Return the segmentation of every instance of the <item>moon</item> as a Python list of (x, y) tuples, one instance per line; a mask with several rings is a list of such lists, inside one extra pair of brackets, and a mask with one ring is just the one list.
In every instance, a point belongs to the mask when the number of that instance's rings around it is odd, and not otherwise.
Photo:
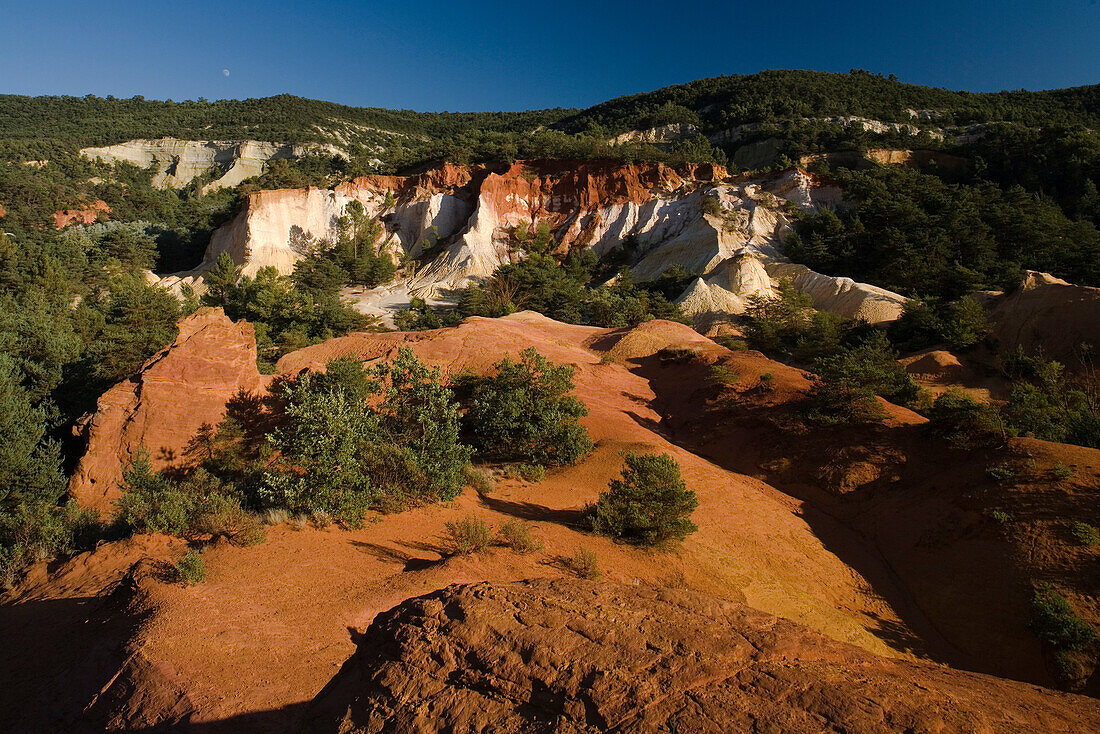
[(222, 71), (223, 76), (228, 77), (230, 76), (230, 72), (227, 68), (223, 68)]

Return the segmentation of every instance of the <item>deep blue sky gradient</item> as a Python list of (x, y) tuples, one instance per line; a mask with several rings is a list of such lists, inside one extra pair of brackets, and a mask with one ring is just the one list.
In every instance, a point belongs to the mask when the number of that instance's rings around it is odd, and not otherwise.
[(818, 2), (694, 2), (690, 0), (611, 2), (560, 0), (492, 2), (448, 1), (331, 2), (162, 0), (4, 0), (0, 14), (0, 93), (142, 96), (152, 99), (243, 98), (287, 93), (355, 105), (435, 111), (514, 110), (548, 107), (583, 107), (615, 97), (709, 76), (752, 73), (766, 68), (801, 68), (845, 72), (854, 67), (895, 74), (903, 81), (973, 91), (1044, 89), (1100, 83), (1100, 4), (1095, 0), (1061, 0)]

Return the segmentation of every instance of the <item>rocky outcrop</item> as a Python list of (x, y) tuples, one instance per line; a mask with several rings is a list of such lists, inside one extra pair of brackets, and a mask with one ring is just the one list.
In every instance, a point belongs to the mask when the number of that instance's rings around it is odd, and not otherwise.
[(186, 447), (203, 423), (216, 425), (224, 414), (226, 402), (240, 390), (254, 391), (263, 388), (269, 379), (258, 373), (255, 335), (251, 323), (230, 321), (220, 309), (203, 308), (179, 322), (179, 334), (174, 343), (157, 353), (130, 379), (116, 385), (99, 398), (95, 412), (82, 418), (73, 432), (86, 441), (87, 448), (70, 481), (69, 493), (82, 507), (94, 510), (107, 517), (113, 512), (112, 503), (119, 495), (118, 485), (123, 471), (141, 449), (148, 450), (154, 467), (159, 468), (183, 461)]
[(643, 130), (635, 130), (620, 134), (611, 139), (612, 143), (619, 144), (640, 142), (643, 143), (667, 143), (676, 142), (699, 133), (698, 127), (689, 123), (670, 123)]
[(934, 166), (938, 169), (955, 173), (964, 173), (968, 170), (969, 162), (967, 158), (937, 150), (919, 149), (896, 149), (881, 148), (868, 150), (864, 153), (859, 151), (840, 151), (807, 155), (802, 157), (799, 162), (800, 166), (807, 167), (818, 161), (823, 161), (832, 166), (841, 166), (851, 168), (869, 168), (875, 165), (904, 165), (916, 168)]
[(53, 219), (57, 229), (61, 229), (74, 224), (91, 224), (98, 221), (101, 216), (105, 216), (111, 212), (110, 206), (102, 200), (97, 200), (85, 206), (73, 209), (60, 210), (53, 213)]
[(140, 139), (103, 147), (84, 148), (80, 152), (85, 158), (102, 160), (109, 163), (126, 162), (143, 169), (155, 166), (155, 172), (152, 184), (160, 188), (182, 188), (196, 178), (213, 172), (215, 179), (203, 187), (204, 192), (234, 186), (249, 178), (261, 175), (272, 160), (291, 159), (309, 155), (346, 156), (339, 148), (325, 144), (304, 144), (294, 145), (255, 141), (206, 141), (184, 140), (167, 137), (154, 140)]
[(817, 307), (876, 322), (889, 321), (900, 315), (902, 296), (846, 279), (820, 275), (788, 263), (782, 254), (791, 206), (807, 211), (840, 204), (843, 195), (835, 185), (797, 168), (761, 177), (729, 177), (723, 168), (711, 164), (674, 167), (659, 163), (624, 164), (607, 161), (523, 161), (508, 165), (463, 167), (448, 165), (414, 177), (376, 176), (357, 179), (334, 189), (303, 189), (264, 191), (250, 195), (243, 212), (213, 235), (202, 264), (196, 270), (164, 278), (163, 285), (174, 288), (184, 283), (201, 288), (201, 277), (222, 252), (228, 252), (246, 276), (268, 265), (288, 274), (306, 251), (336, 237), (338, 224), (354, 200), (383, 225), (377, 245), (394, 258), (421, 258), (426, 264), (393, 284), (353, 296), (359, 310), (385, 317), (418, 297), (437, 304), (453, 302), (456, 291), (490, 276), (498, 267), (524, 257), (526, 244), (517, 238), (517, 229), (550, 228), (557, 254), (589, 249), (601, 258), (631, 242), (631, 266), (638, 281), (652, 280), (675, 266), (702, 278), (678, 299), (686, 313), (702, 323), (742, 312), (748, 296), (771, 293), (777, 277), (788, 277), (813, 295)]
[(456, 586), (406, 602), (374, 619), (353, 656), (314, 700), (305, 725), (309, 730), (338, 732), (517, 731), (594, 732), (602, 731), (791, 732), (845, 731), (853, 734), (920, 731), (1061, 732), (1091, 731), (1100, 727), (1100, 703), (1093, 699), (934, 665), (882, 658), (779, 617), (695, 592), (568, 580), (538, 580), (512, 584)]
[(419, 255), (426, 243), (454, 235), (466, 222), (471, 212), (462, 191), (471, 181), (471, 169), (449, 164), (417, 176), (371, 176), (358, 178), (332, 189), (317, 188), (268, 190), (251, 193), (241, 213), (213, 234), (201, 264), (192, 271), (170, 275), (162, 279), (162, 285), (173, 290), (184, 284), (202, 288), (202, 276), (224, 251), (229, 253), (243, 275), (253, 276), (263, 267), (275, 267), (282, 275), (291, 273), (297, 261), (322, 241), (333, 242), (337, 236), (340, 219), (348, 214), (348, 207), (353, 201), (360, 203), (366, 216), (384, 220), (385, 227), (378, 244), (395, 257), (406, 254)]

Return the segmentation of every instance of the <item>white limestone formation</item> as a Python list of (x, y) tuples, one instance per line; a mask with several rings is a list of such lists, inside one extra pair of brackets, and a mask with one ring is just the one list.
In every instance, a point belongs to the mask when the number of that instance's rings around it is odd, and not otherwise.
[(841, 203), (841, 191), (798, 169), (747, 181), (734, 179), (719, 183), (673, 178), (660, 190), (591, 194), (592, 181), (580, 189), (593, 204), (581, 207), (575, 190), (565, 193), (523, 182), (516, 173), (489, 173), (460, 192), (454, 187), (417, 187), (383, 212), (387, 190), (376, 183), (351, 183), (329, 190), (315, 188), (259, 192), (250, 196), (245, 210), (215, 233), (200, 268), (161, 280), (171, 288), (187, 283), (201, 290), (201, 277), (223, 251), (229, 253), (245, 275), (254, 275), (261, 267), (272, 266), (286, 275), (308, 249), (336, 237), (339, 218), (346, 215), (349, 202), (359, 200), (368, 216), (378, 217), (383, 226), (378, 243), (394, 256), (430, 257), (416, 272), (406, 271), (397, 282), (368, 291), (347, 291), (359, 310), (386, 318), (418, 296), (433, 304), (453, 303), (460, 289), (489, 278), (498, 267), (525, 256), (512, 231), (521, 223), (531, 228), (548, 221), (558, 242), (570, 247), (591, 249), (601, 258), (620, 246), (628, 236), (636, 243), (632, 273), (638, 281), (652, 280), (676, 265), (697, 276), (677, 301), (684, 313), (704, 324), (744, 312), (750, 296), (773, 296), (778, 280), (787, 279), (813, 298), (814, 307), (878, 324), (898, 318), (906, 299), (895, 293), (846, 278), (823, 275), (788, 261), (782, 254), (792, 208), (808, 211)]
[(203, 187), (204, 193), (224, 187), (232, 187), (249, 178), (261, 175), (272, 160), (291, 159), (309, 155), (347, 156), (344, 152), (332, 145), (320, 144), (289, 145), (255, 141), (204, 141), (182, 140), (167, 137), (153, 140), (138, 139), (104, 147), (92, 147), (81, 149), (80, 154), (89, 159), (98, 159), (108, 163), (127, 162), (144, 169), (154, 165), (156, 169), (152, 184), (159, 188), (182, 188), (198, 177), (213, 173), (215, 179)]

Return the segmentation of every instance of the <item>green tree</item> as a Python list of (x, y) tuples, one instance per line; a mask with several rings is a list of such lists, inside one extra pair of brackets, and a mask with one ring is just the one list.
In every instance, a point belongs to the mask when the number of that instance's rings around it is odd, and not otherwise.
[[(452, 391), (442, 384), (440, 370), (423, 365), (408, 348), (401, 348), (393, 362), (375, 367), (371, 375), (380, 385), (377, 411), (380, 433), (372, 472), (377, 485), (393, 494), (418, 500), (450, 500), (457, 496), (463, 487), (471, 450), (459, 441), (460, 416), (458, 404)], [(382, 478), (383, 470), (399, 468), (401, 473)]]
[(356, 525), (368, 508), (395, 510), (414, 502), (448, 500), (460, 494), (471, 450), (459, 442), (459, 408), (450, 389), (442, 384), (439, 369), (425, 367), (408, 348), (401, 348), (393, 362), (366, 369), (351, 358), (330, 361), (324, 373), (306, 373), (283, 389), (286, 423), (269, 435), (269, 441), (280, 453), (280, 462), (266, 474), (260, 493), (262, 501), (297, 512), (323, 511), (346, 523)]
[(282, 397), (285, 402), (286, 425), (269, 434), (269, 441), (280, 453), (280, 463), (266, 474), (259, 496), (270, 504), (296, 512), (323, 511), (342, 521), (356, 526), (376, 498), (364, 460), (372, 438), (378, 434), (378, 417), (371, 412), (364, 399), (343, 383), (307, 372), (283, 388)]
[(1000, 444), (1011, 434), (996, 408), (978, 401), (960, 390), (952, 388), (936, 398), (929, 413), (929, 427), (934, 434), (941, 436), (957, 448), (968, 450)]
[(695, 493), (687, 489), (676, 462), (667, 454), (644, 454), (628, 453), (621, 478), (610, 481), (608, 491), (601, 494), (598, 502), (587, 509), (587, 518), (594, 531), (632, 542), (647, 545), (658, 544), (672, 539), (681, 540), (699, 528), (689, 519), (698, 503)]
[(224, 306), (228, 303), (230, 290), (237, 284), (239, 277), (239, 270), (229, 253), (224, 251), (218, 255), (213, 266), (203, 277), (207, 290), (202, 299), (206, 305), (215, 306)]
[(494, 376), (474, 379), (471, 387), (469, 406), (464, 422), (474, 447), (484, 459), (502, 461), (514, 461), (544, 465), (572, 465), (592, 449), (592, 442), (579, 420), (589, 412), (583, 402), (568, 394), (573, 388), (574, 367), (567, 365), (554, 365), (530, 346), (521, 355), (519, 363), (506, 357), (496, 364)]
[(918, 388), (900, 364), (885, 335), (876, 330), (868, 339), (857, 347), (840, 349), (837, 353), (819, 358), (814, 364), (816, 374), (810, 394), (810, 418), (826, 423), (862, 423), (882, 420), (886, 415), (875, 397), (880, 396), (898, 404), (905, 405), (912, 403), (918, 395)]
[(777, 293), (775, 297), (760, 295), (750, 296), (744, 316), (746, 338), (754, 348), (769, 354), (780, 355), (792, 353), (798, 340), (809, 328), (813, 313), (812, 300), (809, 295), (795, 288), (790, 280), (782, 279), (776, 285)]

